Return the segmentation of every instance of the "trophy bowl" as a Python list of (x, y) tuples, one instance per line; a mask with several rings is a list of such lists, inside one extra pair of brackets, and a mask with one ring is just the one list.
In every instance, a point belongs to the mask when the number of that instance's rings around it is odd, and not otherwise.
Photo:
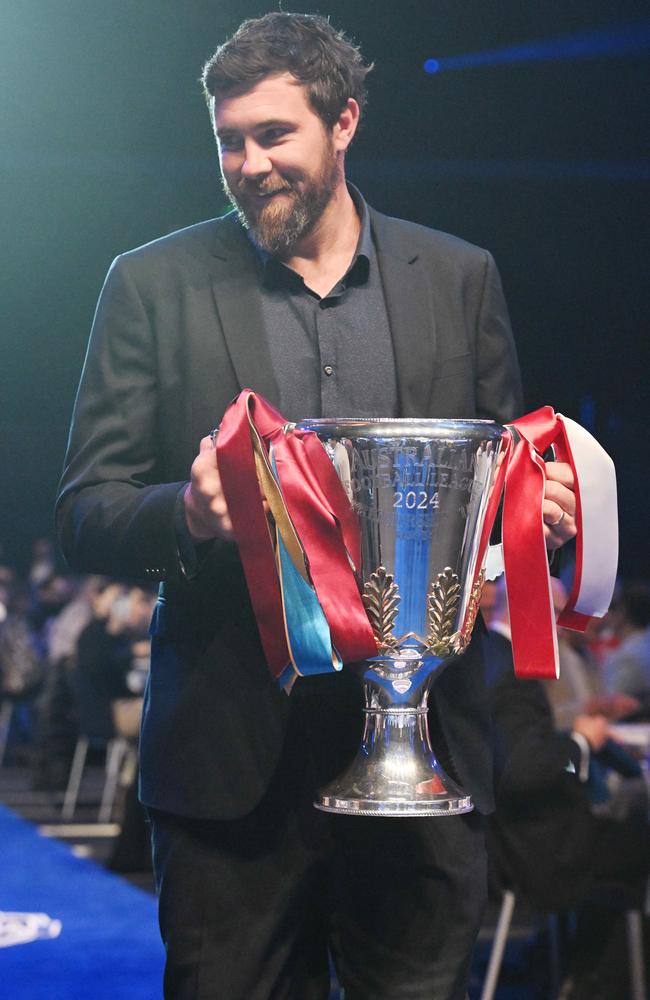
[(349, 768), (320, 792), (316, 807), (332, 813), (385, 816), (439, 816), (472, 811), (472, 798), (443, 771), (432, 747), (427, 718), (430, 683), (469, 643), (483, 587), (489, 500), (495, 487), (495, 474), (507, 431), (493, 421), (341, 418), (304, 420), (297, 427), (316, 434), (330, 457), (359, 521), (362, 558), (359, 571), (363, 602), (377, 643), (377, 655), (360, 664), (365, 697), (363, 738), (359, 752)]

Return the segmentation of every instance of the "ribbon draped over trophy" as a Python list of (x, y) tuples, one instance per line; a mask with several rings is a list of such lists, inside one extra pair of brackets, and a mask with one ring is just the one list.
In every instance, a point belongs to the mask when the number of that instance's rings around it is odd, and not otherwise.
[[(357, 517), (331, 460), (316, 434), (292, 425), (262, 397), (245, 388), (226, 411), (219, 429), (216, 447), (220, 475), (269, 670), (287, 692), (298, 675), (339, 671), (344, 664), (376, 657), (378, 645), (361, 597), (361, 541)], [(476, 577), (484, 564), (493, 523), (502, 498), (502, 554), (510, 614), (515, 671), (519, 677), (554, 678), (559, 674), (556, 626), (542, 513), (546, 474), (542, 454), (552, 445), (558, 461), (569, 462), (575, 481), (577, 535), (574, 572), (567, 604), (556, 623), (582, 632), (593, 617), (602, 617), (609, 608), (617, 567), (617, 520), (615, 475), (612, 460), (584, 428), (546, 406), (513, 422), (505, 436), (503, 457), (497, 469), (478, 547)]]
[[(376, 654), (375, 639), (360, 596), (358, 577), (361, 557), (359, 532), (354, 513), (333, 465), (315, 434), (296, 429), (287, 435), (285, 418), (259, 395), (244, 389), (223, 416), (217, 440), (217, 457), (221, 479), (269, 669), (282, 687), (289, 690), (296, 676), (340, 670), (345, 662), (354, 662)], [(260, 489), (266, 499), (272, 518), (267, 517)]]

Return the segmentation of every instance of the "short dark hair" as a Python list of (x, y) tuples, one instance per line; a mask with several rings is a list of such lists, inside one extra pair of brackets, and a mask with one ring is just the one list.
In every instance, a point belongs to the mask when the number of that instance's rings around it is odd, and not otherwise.
[(203, 68), (202, 80), (207, 99), (214, 98), (216, 102), (226, 97), (245, 92), (267, 75), (288, 72), (304, 85), (312, 108), (328, 128), (333, 128), (349, 98), (354, 98), (362, 109), (366, 102), (365, 77), (374, 66), (365, 64), (359, 49), (341, 32), (333, 28), (327, 18), (317, 15), (274, 12), (258, 18), (244, 21), (232, 37), (220, 46)]

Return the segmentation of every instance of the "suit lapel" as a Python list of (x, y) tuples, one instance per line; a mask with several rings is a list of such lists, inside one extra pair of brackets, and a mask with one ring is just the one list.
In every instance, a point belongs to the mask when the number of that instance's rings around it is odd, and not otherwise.
[(370, 216), (388, 315), (395, 357), (399, 400), (399, 417), (427, 417), (429, 409), (435, 350), (435, 321), (428, 276), (419, 257), (402, 237), (401, 230), (397, 222), (370, 209)]
[(273, 373), (269, 348), (263, 321), (259, 277), (255, 252), (233, 214), (226, 219), (214, 247), (213, 287), (217, 311), (240, 389), (248, 387), (259, 393), (277, 407), (279, 400), (278, 387)]

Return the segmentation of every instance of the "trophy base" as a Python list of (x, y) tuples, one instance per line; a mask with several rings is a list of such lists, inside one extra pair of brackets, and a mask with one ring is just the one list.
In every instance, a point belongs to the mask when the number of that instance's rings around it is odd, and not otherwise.
[(470, 796), (462, 796), (452, 799), (442, 799), (437, 801), (421, 802), (404, 800), (386, 801), (375, 801), (368, 799), (339, 798), (324, 791), (318, 801), (314, 802), (315, 808), (321, 811), (343, 815), (394, 817), (436, 817), (458, 815), (473, 811), (474, 806)]
[(443, 771), (431, 748), (426, 722), (426, 709), (394, 707), (390, 709), (365, 710), (366, 724), (361, 750), (347, 771), (320, 792), (314, 806), (321, 811), (349, 815), (395, 817), (415, 817), (459, 815), (473, 810), (472, 798)]

